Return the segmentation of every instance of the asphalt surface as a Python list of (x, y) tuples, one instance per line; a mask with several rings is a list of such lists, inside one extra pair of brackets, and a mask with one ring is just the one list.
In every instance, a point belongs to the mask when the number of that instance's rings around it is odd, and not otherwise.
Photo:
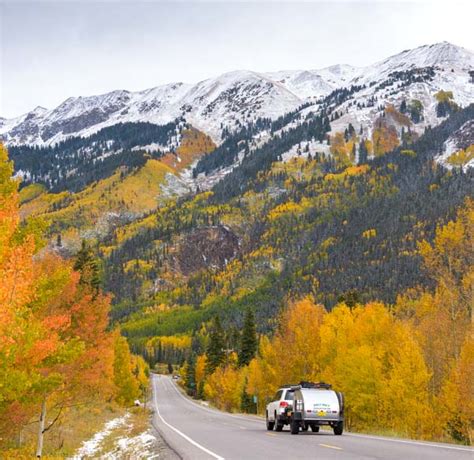
[(291, 435), (287, 427), (280, 433), (267, 431), (264, 420), (257, 417), (225, 413), (191, 400), (184, 395), (169, 376), (152, 376), (154, 414), (153, 423), (170, 447), (184, 460), (219, 459), (243, 459), (247, 460), (270, 459), (326, 459), (371, 460), (375, 459), (392, 460), (468, 460), (474, 460), (474, 449), (468, 447), (401, 439), (345, 433), (341, 436), (334, 436), (332, 432), (321, 431), (317, 433), (308, 432)]

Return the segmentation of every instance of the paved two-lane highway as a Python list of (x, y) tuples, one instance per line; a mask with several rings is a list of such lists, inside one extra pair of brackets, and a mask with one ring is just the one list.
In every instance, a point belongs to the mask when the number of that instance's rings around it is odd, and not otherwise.
[(287, 428), (280, 433), (266, 431), (265, 422), (257, 417), (224, 413), (207, 407), (184, 396), (169, 377), (154, 375), (152, 379), (153, 390), (154, 418), (154, 425), (177, 454), (186, 460), (217, 459), (236, 460), (282, 459), (302, 458), (324, 460), (430, 460), (474, 460), (474, 449), (467, 447), (344, 433), (342, 436), (335, 436), (330, 432), (322, 431), (318, 433), (306, 432), (295, 436), (290, 434)]

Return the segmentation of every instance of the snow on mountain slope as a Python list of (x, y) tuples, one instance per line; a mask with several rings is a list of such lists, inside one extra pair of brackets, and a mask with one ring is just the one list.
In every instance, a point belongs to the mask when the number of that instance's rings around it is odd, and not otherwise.
[[(455, 101), (462, 106), (474, 102), (474, 87), (468, 72), (474, 70), (474, 52), (443, 42), (405, 51), (367, 67), (354, 67), (347, 65), (336, 65), (318, 70), (302, 70), (261, 73), (249, 71), (234, 71), (193, 84), (174, 83), (136, 92), (120, 90), (96, 96), (69, 98), (53, 110), (38, 108), (15, 119), (0, 119), (0, 137), (8, 144), (27, 144), (50, 145), (73, 136), (88, 136), (102, 128), (122, 122), (145, 121), (157, 124), (164, 124), (180, 117), (211, 136), (216, 143), (220, 143), (222, 130), (226, 128), (231, 130), (259, 117), (276, 118), (308, 102), (315, 103), (335, 89), (357, 85), (368, 86), (341, 105), (340, 112), (344, 115), (333, 124), (333, 130), (344, 129), (349, 121), (370, 130), (370, 125), (378, 115), (377, 107), (365, 107), (355, 110), (354, 106), (366, 104), (370, 97), (377, 96), (377, 105), (389, 103), (399, 104), (402, 99), (419, 99), (425, 107), (425, 120), (419, 127), (439, 122), (435, 113), (434, 93), (440, 89), (453, 91)], [(393, 74), (429, 67), (434, 68), (435, 76), (429, 81), (411, 82), (401, 88), (396, 80), (390, 84)]]
[(185, 96), (185, 106), (189, 114), (183, 113), (186, 119), (197, 128), (211, 135), (215, 140), (219, 141), (222, 128), (226, 126), (232, 129), (238, 122), (243, 124), (256, 118), (261, 117), (276, 118), (302, 104), (303, 100), (289, 90), (283, 85), (261, 74), (249, 71), (236, 71), (221, 75), (219, 78), (206, 80), (195, 85)]
[(422, 46), (411, 50), (407, 50), (365, 68), (361, 70), (363, 71), (353, 80), (359, 82), (368, 82), (386, 77), (393, 71), (404, 71), (416, 68), (431, 67), (437, 67), (441, 69), (451, 71), (451, 69), (458, 71), (466, 71), (474, 68), (474, 53), (461, 47), (456, 46), (447, 42), (442, 42), (435, 44)]
[(276, 81), (288, 89), (296, 95), (303, 99), (318, 98), (327, 94), (338, 86), (327, 82), (317, 71), (311, 71), (305, 70), (303, 71), (282, 71), (264, 74), (271, 79)]
[(53, 110), (39, 114), (32, 112), (11, 120), (5, 120), (0, 129), (0, 134), (7, 144), (26, 144), (51, 145), (72, 136), (87, 136), (96, 132), (105, 127), (122, 122), (145, 121), (158, 124), (164, 124), (182, 116), (196, 127), (208, 133), (219, 142), (223, 126), (231, 127), (258, 117), (268, 117), (275, 118), (299, 106), (303, 100), (277, 82), (273, 81), (264, 75), (248, 71), (238, 71), (229, 73), (191, 85), (180, 83), (165, 85), (139, 92), (115, 91), (97, 96), (69, 98)]
[[(449, 159), (454, 153), (458, 152), (462, 149), (465, 150), (474, 144), (474, 120), (469, 120), (448, 138), (444, 145), (444, 152), (436, 157), (436, 161), (449, 169), (453, 169), (454, 165), (450, 163)], [(465, 171), (469, 168), (474, 168), (474, 158), (467, 158), (467, 160), (461, 167)], [(456, 167), (459, 167), (459, 163)]]

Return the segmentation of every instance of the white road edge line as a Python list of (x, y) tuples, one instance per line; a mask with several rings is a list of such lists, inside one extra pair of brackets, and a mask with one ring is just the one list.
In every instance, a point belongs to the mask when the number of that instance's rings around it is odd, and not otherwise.
[(385, 441), (399, 443), (418, 445), (426, 447), (447, 449), (465, 451), (474, 453), (474, 449), (455, 446), (443, 445), (426, 442), (407, 440), (396, 439), (392, 439), (384, 437), (380, 437), (361, 434), (350, 433), (346, 432), (345, 435), (354, 437), (365, 438), (381, 441)]
[(258, 420), (251, 418), (243, 417), (238, 415), (225, 412), (224, 411), (214, 410), (205, 407), (192, 401), (181, 394), (181, 393), (173, 382), (169, 382), (171, 387), (173, 388), (180, 397), (190, 404), (195, 406), (198, 408), (215, 415), (221, 415), (226, 416), (232, 418), (239, 419), (256, 423), (260, 424), (264, 423), (264, 419)]
[[(385, 441), (425, 446), (426, 447), (438, 448), (454, 450), (465, 451), (470, 452), (474, 452), (474, 449), (447, 445), (434, 444), (427, 442), (420, 442), (409, 440), (393, 439), (389, 438), (346, 432), (343, 434), (346, 436), (365, 438), (381, 441)], [(169, 381), (170, 385), (179, 396), (190, 404), (195, 406), (205, 411), (212, 413), (216, 415), (225, 415), (232, 418), (236, 418), (257, 423), (262, 423), (257, 420), (252, 419), (243, 417), (233, 414), (231, 414), (221, 411), (212, 410), (202, 406), (190, 400), (181, 394), (173, 382)]]
[(156, 380), (157, 379), (153, 378), (153, 382), (154, 392), (153, 396), (156, 412), (159, 417), (164, 424), (193, 445), (200, 449), (209, 455), (213, 457), (218, 460), (225, 460), (224, 458), (213, 452), (201, 445), (185, 434), (167, 422), (165, 421), (160, 412), (159, 409), (156, 397), (156, 390), (157, 392), (156, 384)]

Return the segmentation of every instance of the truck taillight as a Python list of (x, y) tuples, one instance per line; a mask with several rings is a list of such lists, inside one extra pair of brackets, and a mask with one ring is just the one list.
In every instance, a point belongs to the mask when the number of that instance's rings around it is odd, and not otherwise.
[(279, 405), (281, 409), (282, 408), (288, 407), (288, 403), (285, 401), (281, 401)]

